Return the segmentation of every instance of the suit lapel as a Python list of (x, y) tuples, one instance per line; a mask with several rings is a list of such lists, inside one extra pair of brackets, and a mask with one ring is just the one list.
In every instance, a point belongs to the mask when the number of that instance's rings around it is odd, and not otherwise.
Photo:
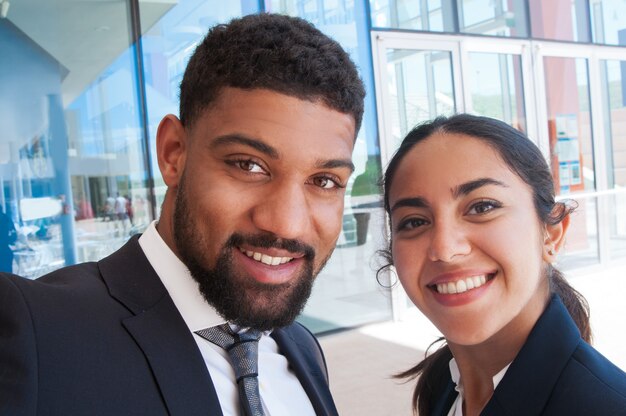
[(170, 414), (183, 416), (202, 415), (222, 415), (217, 395), (203, 359), (191, 334), (162, 283), (144, 255), (138, 243), (138, 238), (134, 237), (118, 251), (98, 263), (103, 278), (112, 296), (122, 303), (132, 312), (133, 316), (124, 319), (122, 323), (144, 354), (151, 368)]
[(319, 367), (318, 362), (314, 354), (308, 346), (302, 346), (295, 336), (294, 338), (287, 327), (274, 330), (271, 335), (276, 341), (280, 351), (287, 359), (292, 369), (301, 383), (311, 402), (315, 411), (318, 416), (334, 415), (338, 414), (329, 390), (325, 374), (322, 373)]

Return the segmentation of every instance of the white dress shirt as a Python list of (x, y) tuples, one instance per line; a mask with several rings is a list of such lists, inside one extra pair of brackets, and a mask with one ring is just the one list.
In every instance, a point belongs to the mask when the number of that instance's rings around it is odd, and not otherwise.
[[(456, 384), (455, 390), (459, 393), (450, 410), (447, 416), (463, 416), (463, 399), (464, 391), (462, 381), (460, 378), (460, 374), (458, 366), (454, 358), (452, 358), (449, 363), (452, 381)], [(498, 385), (503, 378), (511, 363), (510, 363), (492, 377), (494, 391)]]
[[(175, 305), (193, 335), (207, 367), (219, 398), (224, 416), (239, 415), (239, 400), (235, 376), (226, 351), (197, 335), (195, 331), (218, 325), (225, 322), (213, 307), (209, 305), (199, 291), (198, 286), (185, 265), (171, 250), (159, 235), (154, 220), (139, 239), (141, 248), (167, 290)], [(288, 367), (288, 360), (279, 353), (277, 343), (265, 332), (259, 342), (259, 360), (258, 364), (260, 393), (265, 413), (272, 416), (307, 415), (315, 416), (315, 412), (305, 391), (296, 376)]]

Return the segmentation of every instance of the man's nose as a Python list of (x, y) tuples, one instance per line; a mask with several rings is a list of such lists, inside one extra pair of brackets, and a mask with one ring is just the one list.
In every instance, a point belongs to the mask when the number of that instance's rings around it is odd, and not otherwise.
[(280, 238), (287, 239), (300, 239), (312, 225), (312, 216), (311, 207), (306, 195), (305, 185), (284, 181), (275, 185), (258, 203), (253, 209), (252, 214), (252, 220), (254, 224), (258, 229), (272, 234)]

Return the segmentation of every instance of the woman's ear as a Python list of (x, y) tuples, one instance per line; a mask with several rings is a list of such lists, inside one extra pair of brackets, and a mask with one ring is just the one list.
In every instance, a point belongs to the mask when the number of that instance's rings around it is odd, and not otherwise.
[(156, 144), (158, 164), (164, 181), (169, 188), (176, 188), (184, 170), (186, 157), (187, 137), (185, 129), (181, 122), (176, 116), (169, 114), (163, 118), (159, 125), (157, 132)]
[[(570, 224), (570, 214), (567, 214), (559, 223), (546, 225), (543, 252), (543, 260), (549, 263), (554, 263), (557, 253), (562, 247), (565, 241), (565, 236)], [(555, 209), (564, 209), (556, 206)]]

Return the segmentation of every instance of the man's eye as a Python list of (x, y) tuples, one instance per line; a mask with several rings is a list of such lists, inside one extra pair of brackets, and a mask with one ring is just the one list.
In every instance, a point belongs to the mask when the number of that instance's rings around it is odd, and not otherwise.
[(336, 181), (328, 177), (327, 177), (321, 176), (323, 177), (317, 177), (313, 179), (313, 183), (317, 186), (323, 189), (330, 189), (337, 188), (341, 187)]
[(237, 162), (237, 163), (239, 167), (240, 168), (245, 171), (252, 173), (264, 173), (264, 171), (262, 167), (258, 164), (251, 160), (241, 160)]

